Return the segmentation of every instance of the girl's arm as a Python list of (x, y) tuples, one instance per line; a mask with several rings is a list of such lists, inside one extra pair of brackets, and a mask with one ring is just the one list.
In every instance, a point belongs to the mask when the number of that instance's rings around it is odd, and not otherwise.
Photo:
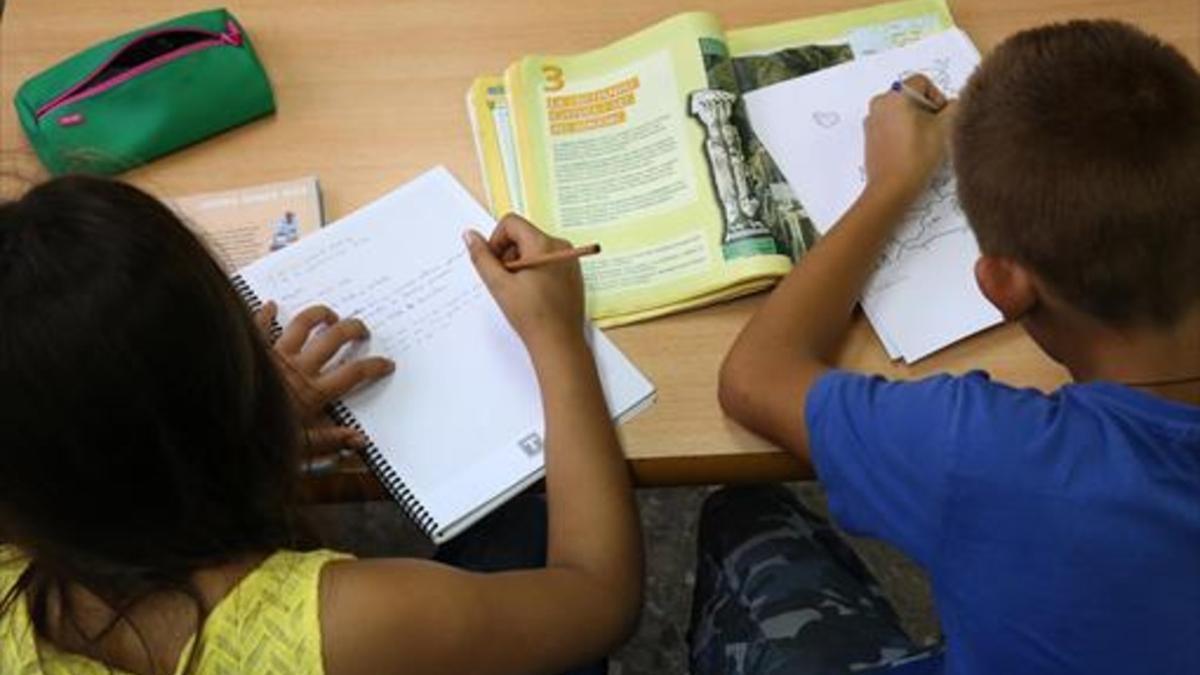
[(601, 657), (625, 640), (633, 629), (642, 599), (642, 553), (638, 517), (626, 468), (584, 334), (582, 283), (577, 262), (552, 263), (510, 274), (500, 261), (568, 247), (567, 242), (551, 239), (523, 220), (511, 215), (501, 222), (489, 243), (473, 232), (466, 237), (471, 257), (486, 284), (529, 350), (542, 392), (546, 429), (546, 480), (549, 515), (548, 559), (546, 568), (486, 574), (468, 572), (427, 561), (401, 559), (331, 563), (323, 572), (321, 616), (326, 671), (332, 675), (395, 673), (553, 673)]

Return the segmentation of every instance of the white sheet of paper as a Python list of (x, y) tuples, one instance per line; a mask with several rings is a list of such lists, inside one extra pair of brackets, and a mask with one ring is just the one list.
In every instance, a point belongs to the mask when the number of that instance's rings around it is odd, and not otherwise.
[(869, 309), (866, 305), (862, 305), (864, 313), (872, 326), (885, 352), (890, 360), (894, 361), (903, 358), (899, 348), (885, 331), (885, 327), (880, 319), (872, 315)]
[[(965, 34), (955, 28), (913, 43), (751, 92), (745, 97), (750, 121), (820, 231), (831, 228), (859, 195), (865, 183), (863, 123), (871, 97), (886, 90), (892, 82), (918, 72), (928, 75), (950, 98), (955, 96), (979, 61), (979, 54)], [(946, 166), (937, 174), (930, 189), (913, 208), (884, 253), (862, 299), (865, 312), (884, 341), (909, 363), (1002, 320), (999, 314), (976, 289), (972, 270), (979, 251), (956, 198), (952, 171)]]
[[(397, 363), (392, 376), (343, 399), (396, 472), (441, 527), (434, 540), (447, 540), (490, 510), (490, 505), (542, 475), (543, 454), (523, 450), (521, 441), (544, 432), (540, 394), (527, 352), (482, 283), (466, 253), (461, 234), (467, 227), (484, 228), (495, 221), (444, 168), (439, 167), (301, 241), (242, 270), (240, 274), (262, 300), (276, 300), (283, 326), (302, 308), (321, 302), (344, 318), (361, 317), (372, 333), (355, 355), (385, 355)], [(646, 403), (653, 396), (653, 385), (594, 327), (590, 335), (610, 409), (616, 418)]]

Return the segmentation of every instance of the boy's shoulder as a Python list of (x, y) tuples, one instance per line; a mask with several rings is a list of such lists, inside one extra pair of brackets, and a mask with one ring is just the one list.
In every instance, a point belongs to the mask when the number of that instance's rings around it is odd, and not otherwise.
[[(1030, 463), (1053, 463), (1059, 455), (1090, 447), (1109, 447), (1105, 457), (1113, 461), (1155, 461), (1158, 452), (1200, 435), (1200, 408), (1173, 402), (1123, 385), (1106, 382), (1071, 383), (1050, 392), (995, 381), (983, 370), (959, 375), (938, 375), (914, 381), (900, 381), (836, 370), (824, 375), (809, 394), (806, 414), (813, 433), (814, 452), (857, 444), (921, 449), (940, 455), (936, 461), (948, 472), (963, 470), (969, 472), (1024, 471)], [(1148, 443), (1156, 447), (1149, 455), (1137, 449)]]
[[(1048, 392), (1032, 387), (1020, 387), (992, 379), (987, 371), (974, 370), (961, 374), (940, 374), (914, 380), (900, 380), (833, 368), (817, 381), (809, 395), (809, 413), (819, 412), (826, 406), (838, 404), (858, 404), (864, 414), (883, 412), (889, 407), (912, 413), (943, 414), (954, 424), (967, 426), (1000, 424), (1004, 426), (1061, 423), (1065, 415), (1074, 418), (1122, 416), (1126, 418), (1135, 417), (1146, 423), (1200, 424), (1200, 407), (1174, 402), (1122, 384), (1103, 381), (1067, 384)], [(1017, 416), (1001, 417), (998, 407)]]
[(807, 413), (814, 422), (827, 415), (840, 415), (852, 418), (888, 417), (896, 432), (935, 423), (941, 428), (953, 427), (967, 431), (1005, 421), (1008, 427), (1018, 420), (1028, 423), (1044, 420), (1056, 413), (1063, 401), (1063, 390), (1047, 393), (1028, 387), (1017, 387), (993, 380), (987, 371), (975, 370), (959, 375), (940, 374), (914, 380), (898, 380), (844, 370), (829, 370), (809, 392)]
[(832, 371), (819, 379), (807, 396), (806, 413), (811, 454), (817, 474), (826, 488), (831, 512), (848, 532), (887, 540), (924, 564), (935, 564), (949, 514), (1020, 504), (1054, 510), (1044, 497), (1090, 504), (1119, 494), (1141, 505), (1170, 498), (1157, 478), (1169, 473), (1172, 484), (1200, 490), (1200, 408), (1173, 403), (1112, 383), (1071, 384), (1049, 393), (992, 381), (984, 372), (936, 376), (914, 381), (895, 381), (843, 371)]

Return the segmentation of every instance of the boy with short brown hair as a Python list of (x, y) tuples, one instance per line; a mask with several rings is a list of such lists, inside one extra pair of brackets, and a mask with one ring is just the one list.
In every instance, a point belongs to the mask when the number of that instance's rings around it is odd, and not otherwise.
[[(1177, 51), (1131, 26), (1109, 21), (1079, 21), (1019, 33), (989, 55), (968, 84), (961, 104), (930, 115), (895, 93), (876, 97), (866, 124), (868, 186), (853, 207), (777, 288), (740, 335), (722, 367), (719, 398), (728, 415), (794, 452), (825, 484), (833, 518), (849, 532), (882, 538), (908, 553), (929, 572), (946, 639), (945, 649), (924, 654), (903, 635), (865, 570), (822, 522), (781, 490), (721, 491), (705, 505), (692, 637), (694, 673), (837, 672), (885, 667), (894, 673), (1200, 673), (1200, 75)], [(993, 383), (983, 372), (898, 383), (831, 369), (832, 360), (875, 258), (940, 161), (945, 138), (952, 132), (960, 198), (981, 246), (975, 277), (984, 295), (1070, 372), (1075, 382), (1050, 394)], [(911, 82), (935, 100), (941, 94), (924, 80)]]
[(1101, 321), (1114, 325), (1149, 324), (1167, 329), (1196, 304), (1200, 291), (1200, 94), (1196, 71), (1176, 49), (1116, 21), (1093, 21), (1018, 33), (991, 53), (969, 83), (954, 134), (955, 162), (960, 199), (985, 256), (1017, 260), (1037, 274), (1063, 301)]

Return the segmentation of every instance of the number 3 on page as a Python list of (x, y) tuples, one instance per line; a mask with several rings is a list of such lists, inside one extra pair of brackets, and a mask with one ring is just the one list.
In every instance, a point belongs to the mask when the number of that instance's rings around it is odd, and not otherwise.
[(565, 85), (564, 73), (560, 67), (552, 65), (543, 65), (542, 70), (545, 81), (543, 87), (545, 92), (555, 92), (561, 90)]

